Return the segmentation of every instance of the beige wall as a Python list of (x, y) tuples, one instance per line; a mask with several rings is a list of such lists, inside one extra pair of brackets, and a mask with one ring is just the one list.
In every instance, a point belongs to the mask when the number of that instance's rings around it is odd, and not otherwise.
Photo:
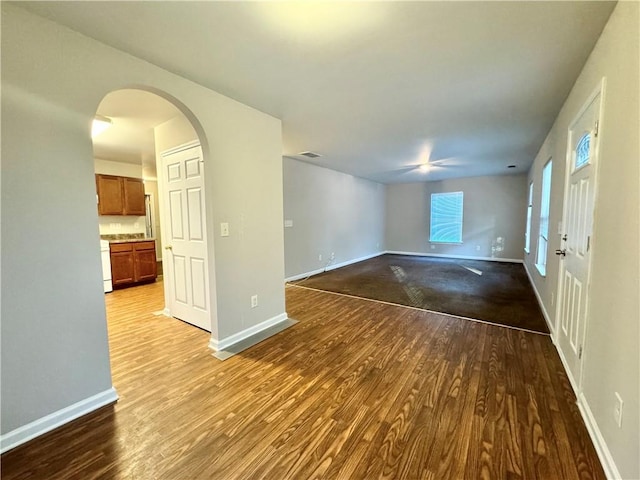
[(94, 159), (95, 173), (99, 174), (121, 176), (136, 178), (143, 178), (142, 165), (116, 161), (100, 159)]
[[(149, 190), (154, 194), (156, 226), (156, 249), (158, 258), (163, 259), (162, 240), (161, 232), (162, 226), (163, 207), (158, 188), (157, 173), (161, 165), (160, 154), (173, 148), (193, 142), (198, 141), (198, 135), (189, 120), (183, 115), (179, 115), (154, 128), (154, 141), (156, 156), (154, 160), (156, 177), (156, 181), (149, 184)], [(165, 297), (168, 295), (165, 290)]]
[[(453, 255), (521, 260), (523, 253), (527, 187), (525, 175), (506, 175), (502, 176), (478, 177), (418, 183), (386, 185), (386, 223), (385, 230), (386, 248), (390, 251), (445, 255)], [(464, 191), (463, 216), (463, 244), (459, 245), (429, 243), (431, 193)], [(503, 251), (497, 251), (493, 249), (499, 236), (503, 238)]]
[[(284, 198), (284, 218), (293, 222), (293, 226), (284, 228), (285, 248), (285, 273), (287, 278), (305, 274), (377, 254), (384, 249), (384, 185), (288, 158), (283, 158)], [(336, 257), (331, 261), (332, 252)]]
[[(205, 184), (210, 227), (227, 220), (234, 231), (243, 233), (216, 242), (215, 264), (210, 265), (217, 277), (219, 336), (225, 337), (284, 314), (284, 266), (282, 216), (281, 122), (199, 85), (3, 2), (2, 6), (2, 246), (1, 257), (2, 277), (12, 282), (2, 282), (1, 368), (2, 412), (2, 435), (39, 421), (44, 417), (91, 398), (111, 389), (109, 358), (98, 236), (98, 217), (95, 205), (94, 165), (90, 129), (91, 121), (101, 100), (111, 91), (138, 86), (167, 95), (197, 126), (208, 168)], [(250, 309), (250, 294), (260, 294), (260, 307)]]
[[(530, 178), (539, 185), (542, 168), (550, 156), (554, 159), (552, 184), (550, 253), (561, 245), (556, 226), (562, 217), (568, 127), (586, 100), (605, 76), (604, 114), (600, 128), (600, 151), (592, 247), (592, 267), (584, 359), (581, 404), (592, 415), (594, 426), (615, 465), (611, 471), (626, 479), (640, 479), (639, 453), (640, 449), (640, 304), (640, 225), (639, 171), (640, 157), (640, 74), (640, 4), (636, 2), (619, 2), (565, 103), (531, 169)], [(550, 254), (546, 278), (541, 277), (534, 267), (538, 224), (537, 218), (533, 226), (532, 254), (525, 261), (553, 324), (557, 321), (555, 300), (557, 288), (559, 261), (555, 255)], [(622, 428), (618, 428), (613, 417), (614, 392), (619, 392), (625, 402)], [(539, 205), (540, 191), (538, 186), (533, 204)]]

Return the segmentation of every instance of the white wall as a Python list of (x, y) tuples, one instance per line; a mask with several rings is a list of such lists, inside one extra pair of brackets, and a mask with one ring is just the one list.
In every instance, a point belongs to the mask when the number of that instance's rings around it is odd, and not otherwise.
[[(108, 216), (104, 215), (98, 217), (100, 235), (111, 234), (120, 234), (145, 233), (145, 216)], [(99, 159), (94, 159), (95, 173), (99, 174), (130, 177), (133, 178), (142, 178), (142, 165)]]
[[(604, 115), (600, 127), (600, 153), (594, 227), (592, 238), (592, 266), (586, 342), (584, 347), (583, 396), (582, 406), (593, 415), (595, 429), (612, 457), (614, 465), (610, 472), (618, 470), (622, 479), (640, 479), (639, 451), (640, 413), (640, 280), (640, 200), (639, 195), (640, 131), (639, 110), (640, 4), (636, 2), (619, 2), (567, 99), (532, 167), (530, 177), (537, 185), (534, 197), (534, 216), (531, 254), (526, 259), (526, 265), (553, 323), (557, 321), (553, 296), (557, 291), (559, 260), (552, 252), (561, 245), (556, 226), (562, 217), (568, 126), (602, 78), (606, 76), (606, 89), (604, 97)], [(546, 279), (534, 267), (537, 241), (541, 170), (549, 157), (553, 158), (550, 242)], [(614, 392), (619, 392), (625, 402), (622, 429), (616, 426), (613, 415)]]
[[(287, 278), (293, 277), (376, 254), (384, 249), (384, 185), (284, 157), (283, 161), (284, 195), (284, 219), (293, 221), (293, 226), (284, 228), (285, 242), (285, 274)], [(335, 252), (335, 259), (330, 262), (330, 254)]]
[(142, 164), (135, 164), (95, 158), (94, 160), (95, 172), (97, 174), (120, 176), (135, 178), (143, 178), (142, 169)]
[[(90, 128), (97, 106), (107, 93), (122, 88), (142, 86), (156, 92), (164, 92), (197, 126), (207, 164), (207, 204), (212, 226), (226, 220), (237, 234), (216, 243), (215, 270), (218, 281), (218, 325), (221, 338), (284, 313), (284, 267), (282, 213), (281, 121), (138, 59), (28, 13), (14, 5), (2, 3), (2, 27), (2, 277), (12, 281), (2, 283), (2, 435), (111, 388), (104, 299), (98, 241), (98, 217), (95, 206), (94, 166)], [(260, 307), (250, 309), (250, 294), (260, 294)]]
[[(479, 177), (446, 180), (431, 182), (386, 185), (386, 219), (385, 234), (387, 250), (392, 251), (444, 255), (452, 255), (521, 260), (523, 255), (527, 192), (526, 175), (505, 175), (503, 176)], [(464, 191), (463, 210), (463, 243), (460, 245), (429, 243), (431, 193)], [(503, 237), (503, 250), (497, 252), (494, 248), (498, 237)]]

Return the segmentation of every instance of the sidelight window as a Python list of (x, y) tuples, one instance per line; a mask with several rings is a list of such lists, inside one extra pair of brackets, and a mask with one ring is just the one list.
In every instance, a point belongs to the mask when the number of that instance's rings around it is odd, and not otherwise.
[(533, 201), (533, 182), (529, 183), (528, 196), (528, 200), (527, 215), (525, 237), (525, 249), (524, 247), (526, 253), (530, 253), (530, 248), (531, 226), (532, 219)]
[(540, 220), (538, 246), (536, 260), (536, 266), (540, 273), (544, 276), (546, 275), (547, 251), (548, 247), (549, 231), (550, 198), (551, 192), (552, 160), (549, 160), (543, 169), (542, 176), (542, 188), (541, 201)]

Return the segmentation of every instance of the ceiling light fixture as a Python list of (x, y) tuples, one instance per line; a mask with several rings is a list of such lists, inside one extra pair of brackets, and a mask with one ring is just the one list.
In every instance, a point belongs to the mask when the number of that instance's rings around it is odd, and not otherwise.
[(418, 167), (421, 172), (426, 173), (430, 170), (430, 165), (427, 163), (423, 163), (425, 164), (422, 164)]
[(304, 156), (310, 158), (316, 158), (321, 157), (321, 155), (314, 152), (308, 151), (303, 151), (305, 152), (301, 152), (297, 155)]
[(93, 120), (92, 125), (92, 130), (91, 135), (93, 139), (98, 136), (110, 127), (112, 126), (113, 122), (110, 118), (100, 115), (96, 115)]

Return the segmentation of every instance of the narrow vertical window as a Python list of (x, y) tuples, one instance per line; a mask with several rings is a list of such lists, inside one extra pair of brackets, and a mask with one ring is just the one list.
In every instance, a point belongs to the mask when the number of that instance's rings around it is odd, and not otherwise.
[(540, 273), (544, 276), (546, 275), (547, 251), (549, 234), (549, 222), (550, 200), (551, 189), (552, 163), (550, 159), (543, 168), (542, 177), (542, 185), (540, 217), (539, 235), (536, 262), (536, 266)]
[(530, 253), (530, 247), (531, 225), (532, 218), (533, 200), (533, 182), (529, 183), (528, 196), (527, 217), (526, 221), (525, 242), (525, 247), (524, 249), (526, 253)]
[(463, 205), (463, 192), (452, 192), (450, 193), (435, 193), (431, 195), (430, 226), (430, 241), (436, 243), (462, 243)]

